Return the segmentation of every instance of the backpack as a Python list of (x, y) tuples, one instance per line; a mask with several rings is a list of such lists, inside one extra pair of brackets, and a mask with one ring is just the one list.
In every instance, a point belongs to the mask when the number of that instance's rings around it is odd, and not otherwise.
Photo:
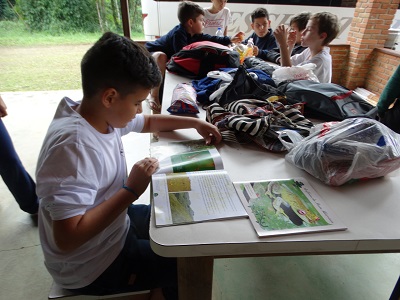
[(315, 118), (328, 121), (341, 121), (347, 118), (356, 117), (366, 117), (375, 118), (377, 111), (373, 106), (351, 90), (337, 84), (331, 83), (320, 83), (309, 80), (298, 80), (292, 82), (286, 83), (279, 86), (278, 89), (286, 95), (288, 103), (304, 103), (304, 116), (311, 118)]
[(259, 69), (263, 71), (269, 75), (272, 76), (273, 72), (275, 71), (276, 67), (275, 67), (263, 59), (252, 56), (253, 57), (249, 57), (245, 58), (243, 65), (247, 68), (250, 69)]
[(206, 77), (208, 72), (222, 68), (234, 68), (240, 66), (240, 57), (238, 52), (232, 50), (228, 47), (221, 44), (208, 41), (200, 41), (188, 45), (184, 47), (178, 52), (173, 55), (167, 63), (166, 67), (168, 71), (193, 79), (198, 79)]

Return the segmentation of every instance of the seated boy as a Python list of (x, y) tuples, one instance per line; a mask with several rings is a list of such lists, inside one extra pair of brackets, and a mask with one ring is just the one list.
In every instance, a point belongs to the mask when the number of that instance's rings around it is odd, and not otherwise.
[(155, 158), (145, 158), (135, 163), (128, 174), (121, 136), (132, 132), (146, 132), (169, 131), (181, 128), (195, 128), (207, 143), (220, 141), (221, 137), (216, 127), (204, 121), (195, 118), (164, 115), (143, 115), (141, 105), (153, 86), (158, 86), (161, 80), (161, 74), (151, 54), (143, 47), (129, 39), (110, 32), (104, 34), (84, 55), (81, 64), (83, 99), (76, 102), (68, 98), (61, 100), (44, 140), (37, 164), (37, 192), (40, 200), (39, 217), (39, 231), (46, 267), (56, 283), (66, 289), (74, 290), (80, 293), (98, 295), (148, 289), (162, 292), (167, 299), (176, 299), (177, 274), (175, 258), (158, 257), (150, 248), (149, 236), (150, 205), (132, 205), (146, 189), (159, 164)]
[(253, 52), (253, 56), (266, 60), (268, 52), (273, 49), (277, 47), (276, 41), (271, 28), (270, 27), (269, 12), (264, 8), (256, 8), (251, 15), (251, 26), (254, 31), (248, 38), (243, 41), (243, 44), (247, 44), (249, 39), (252, 38), (254, 43)]
[[(302, 31), (306, 28), (307, 23), (311, 15), (311, 12), (303, 12), (296, 15), (290, 20), (289, 27), (291, 32), (296, 32), (296, 37), (295, 44), (292, 50), (291, 55), (292, 56), (299, 53), (303, 52), (306, 48), (301, 45), (301, 35)], [(279, 64), (280, 55), (280, 51), (279, 46), (267, 52), (266, 59), (268, 61)]]
[[(220, 37), (203, 34), (204, 22), (204, 9), (194, 2), (188, 1), (184, 1), (179, 4), (178, 11), (178, 17), (180, 24), (176, 26), (165, 35), (154, 41), (146, 43), (146, 47), (152, 54), (155, 59), (163, 77), (165, 76), (166, 65), (171, 56), (181, 50), (185, 46), (198, 41), (210, 41), (222, 44), (223, 45), (227, 45), (241, 41), (240, 37), (243, 33), (239, 32), (235, 36), (231, 38), (227, 36)], [(148, 99), (151, 109), (156, 112), (160, 112), (160, 93), (159, 95), (160, 86), (159, 86), (151, 90), (150, 99)]]
[(280, 62), (281, 66), (300, 66), (309, 63), (314, 63), (316, 66), (314, 73), (321, 83), (330, 83), (332, 75), (332, 58), (330, 54), (330, 48), (326, 46), (338, 35), (340, 28), (337, 16), (327, 12), (320, 12), (312, 15), (309, 20), (305, 29), (301, 35), (301, 45), (308, 48), (303, 51), (302, 53), (290, 56), (292, 50), (296, 39), (294, 32), (288, 34), (288, 29), (283, 25), (279, 25), (274, 32), (274, 34), (280, 46), (281, 57)]

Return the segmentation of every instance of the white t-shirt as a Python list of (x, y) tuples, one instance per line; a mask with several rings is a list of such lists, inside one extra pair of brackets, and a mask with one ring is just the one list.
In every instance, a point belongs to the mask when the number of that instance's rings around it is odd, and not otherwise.
[(37, 187), (37, 193), (40, 200), (39, 219), (39, 233), (46, 266), (53, 278), (61, 287), (73, 289), (86, 286), (94, 281), (113, 261), (123, 248), (129, 225), (129, 218), (124, 211), (118, 218), (103, 231), (86, 243), (69, 253), (63, 253), (57, 247), (53, 236), (52, 221), (65, 219), (80, 215), (107, 200), (120, 189), (127, 174), (125, 156), (121, 136), (131, 131), (140, 132), (144, 125), (144, 116), (139, 114), (123, 129), (110, 129), (108, 134), (102, 134), (95, 129), (80, 115), (71, 108), (79, 104), (67, 98), (63, 98), (60, 103), (47, 133), (39, 156), (36, 173)]
[(232, 21), (231, 14), (229, 9), (225, 7), (222, 10), (215, 14), (210, 13), (208, 9), (211, 9), (211, 7), (204, 9), (205, 13), (205, 18), (204, 16), (205, 23), (203, 33), (215, 36), (219, 26), (223, 32), (228, 25), (232, 23)]
[(300, 66), (309, 63), (313, 63), (316, 65), (316, 69), (313, 71), (321, 83), (330, 83), (332, 76), (332, 58), (330, 54), (330, 48), (325, 46), (318, 54), (311, 58), (311, 54), (309, 47), (299, 54), (293, 55), (291, 58), (291, 62), (293, 66)]

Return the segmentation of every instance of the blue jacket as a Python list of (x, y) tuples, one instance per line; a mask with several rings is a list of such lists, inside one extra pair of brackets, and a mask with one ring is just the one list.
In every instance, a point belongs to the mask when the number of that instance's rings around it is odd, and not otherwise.
[(206, 34), (196, 34), (192, 36), (189, 34), (181, 24), (176, 26), (165, 35), (154, 41), (146, 43), (145, 46), (149, 52), (153, 52), (160, 51), (166, 54), (170, 58), (174, 54), (181, 50), (183, 47), (195, 42), (202, 41), (209, 41), (218, 43), (224, 45), (229, 45), (231, 42), (230, 37), (226, 36), (222, 37), (213, 36)]
[(272, 32), (272, 29), (269, 29), (267, 35), (261, 38), (259, 37), (253, 32), (251, 36), (249, 36), (244, 42), (243, 40), (243, 44), (247, 44), (249, 38), (253, 38), (254, 45), (258, 47), (259, 48), (259, 52), (257, 56), (257, 57), (262, 59), (265, 60), (267, 59), (267, 53), (274, 48), (278, 47), (277, 46), (276, 40)]

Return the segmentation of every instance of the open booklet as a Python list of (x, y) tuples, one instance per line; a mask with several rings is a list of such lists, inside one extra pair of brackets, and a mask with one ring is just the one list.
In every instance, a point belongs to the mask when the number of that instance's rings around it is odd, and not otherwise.
[(234, 185), (248, 213), (250, 219), (259, 237), (323, 231), (343, 230), (347, 229), (327, 206), (305, 178), (295, 178), (282, 180), (243, 182), (235, 182)]
[(242, 204), (227, 172), (223, 170), (223, 163), (218, 151), (214, 146), (205, 145), (204, 140), (196, 140), (183, 142), (155, 143), (151, 145), (151, 155), (159, 159), (159, 170), (152, 177), (152, 195), (153, 193), (156, 226), (165, 226), (241, 217), (247, 217), (247, 213)]

